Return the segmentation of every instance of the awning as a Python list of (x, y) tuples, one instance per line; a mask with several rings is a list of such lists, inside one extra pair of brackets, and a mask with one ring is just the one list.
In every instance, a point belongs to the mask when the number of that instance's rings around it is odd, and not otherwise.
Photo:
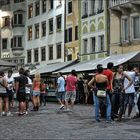
[(0, 60), (0, 66), (1, 66), (5, 67), (3, 66), (8, 67), (15, 67), (17, 64), (6, 61), (2, 60)]
[(51, 64), (47, 64), (43, 66), (40, 67), (33, 72), (31, 72), (31, 76), (32, 75), (36, 73), (39, 72), (40, 74), (49, 73), (61, 70), (62, 69), (72, 65), (78, 62), (76, 61), (78, 60), (73, 60), (75, 61), (62, 62)]
[(69, 67), (65, 68), (59, 71), (63, 73), (67, 73), (72, 72), (70, 71), (74, 69), (78, 72), (81, 72), (95, 70), (98, 64), (102, 64), (105, 69), (107, 67), (107, 63), (109, 62), (113, 62), (115, 67), (116, 66), (117, 66), (126, 62), (130, 60), (130, 61), (135, 60), (136, 60), (136, 57), (139, 62), (140, 58), (140, 52), (133, 52), (131, 53), (124, 54), (112, 55), (110, 56), (105, 58), (95, 59), (97, 60), (84, 61)]

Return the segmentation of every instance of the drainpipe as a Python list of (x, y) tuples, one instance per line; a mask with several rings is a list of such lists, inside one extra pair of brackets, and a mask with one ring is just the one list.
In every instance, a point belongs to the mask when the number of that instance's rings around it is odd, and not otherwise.
[(68, 0), (63, 1), (65, 2), (64, 7), (64, 63), (66, 60), (66, 54), (65, 56), (66, 52), (66, 47), (65, 43), (66, 37), (65, 33), (66, 27), (66, 1)]
[(110, 54), (110, 46), (111, 48), (110, 41), (110, 17), (109, 4), (109, 0), (107, 0), (105, 3), (105, 9), (106, 23), (106, 40), (107, 52), (107, 56), (111, 55)]

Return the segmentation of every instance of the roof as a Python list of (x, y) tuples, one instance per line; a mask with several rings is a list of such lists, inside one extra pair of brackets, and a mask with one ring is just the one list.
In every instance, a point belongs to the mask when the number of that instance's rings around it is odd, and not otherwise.
[(47, 64), (43, 66), (40, 67), (33, 72), (31, 72), (31, 75), (36, 73), (39, 72), (41, 74), (45, 73), (49, 73), (57, 71), (67, 67), (67, 66), (74, 65), (72, 64), (77, 63), (77, 60), (75, 60), (73, 61), (62, 62), (51, 64)]
[(2, 60), (0, 60), (0, 66), (13, 67), (15, 67), (17, 64), (6, 61)]
[(114, 66), (116, 66), (124, 63), (128, 61), (129, 60), (134, 60), (136, 57), (138, 61), (139, 59), (140, 61), (140, 52), (132, 52), (130, 53), (124, 54), (112, 55), (105, 58), (99, 58), (95, 60), (85, 61), (79, 63), (74, 65), (60, 70), (59, 72), (66, 73), (72, 72), (70, 71), (74, 69), (78, 72), (88, 71), (95, 70), (98, 64), (102, 64), (105, 69), (107, 67), (107, 63), (109, 62), (113, 62), (114, 64)]

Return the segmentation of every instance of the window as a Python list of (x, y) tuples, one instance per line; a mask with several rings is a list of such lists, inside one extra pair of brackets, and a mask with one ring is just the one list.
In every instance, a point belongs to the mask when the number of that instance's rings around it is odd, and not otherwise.
[(68, 1), (68, 14), (72, 13), (72, 1)]
[(75, 26), (75, 40), (78, 40), (78, 26)]
[(91, 41), (91, 52), (95, 52), (96, 41), (94, 36), (93, 38), (92, 36)]
[(31, 50), (28, 50), (27, 53), (27, 63), (31, 63)]
[(28, 40), (32, 40), (32, 26), (29, 26), (28, 29)]
[(28, 6), (28, 18), (32, 18), (33, 16), (33, 4), (32, 4)]
[(38, 49), (35, 49), (34, 52), (34, 62), (38, 62)]
[(39, 2), (36, 2), (35, 5), (35, 16), (38, 16), (40, 13), (40, 6)]
[(92, 16), (95, 12), (95, 0), (91, 0), (91, 2), (90, 7), (91, 5), (90, 9), (90, 13)]
[(68, 54), (67, 59), (67, 61), (71, 61), (72, 59), (72, 54)]
[(82, 4), (82, 17), (84, 18), (88, 16), (88, 1), (84, 1)]
[(133, 17), (133, 38), (136, 39), (140, 37), (140, 33), (139, 35), (140, 29), (140, 25), (139, 16), (135, 17)]
[(54, 4), (53, 6), (53, 0), (49, 0), (49, 8), (50, 10), (53, 9)]
[(68, 28), (70, 29), (65, 30), (65, 43), (73, 41), (72, 40), (72, 28)]
[(98, 14), (99, 13), (103, 12), (103, 0), (99, 0), (98, 10)]
[(57, 47), (57, 59), (61, 58), (61, 44), (58, 44)]
[(42, 22), (42, 37), (46, 36), (46, 22)]
[(35, 39), (38, 39), (39, 37), (39, 24), (36, 24), (35, 27)]
[(49, 49), (49, 60), (52, 60), (53, 58), (53, 46), (50, 46)]
[(46, 59), (46, 51), (45, 47), (43, 48), (41, 48), (41, 61), (45, 61)]
[(14, 0), (14, 3), (17, 3), (24, 2), (24, 0)]
[(123, 19), (122, 22), (122, 29), (123, 41), (129, 40), (128, 39), (128, 34), (129, 36), (128, 29), (128, 19)]
[(46, 11), (46, 0), (42, 0), (42, 13), (45, 13)]
[(14, 25), (22, 25), (23, 23), (23, 15), (21, 14), (14, 14)]
[(87, 44), (88, 42), (87, 41), (89, 40), (85, 39), (84, 38), (83, 43), (84, 48), (83, 48), (85, 55), (87, 52)]
[(22, 42), (22, 36), (14, 36), (12, 41), (11, 44), (12, 48), (15, 47), (23, 47)]
[(102, 36), (99, 36), (99, 44), (100, 50), (98, 51), (104, 51), (104, 35), (100, 35)]
[(2, 27), (9, 26), (10, 26), (10, 16), (4, 16), (6, 17), (2, 17), (2, 21), (3, 21)]
[(53, 33), (53, 18), (51, 19), (49, 19), (49, 33)]
[(57, 23), (57, 30), (61, 30), (61, 15), (56, 17)]
[(7, 49), (7, 45), (8, 41), (6, 37), (5, 39), (2, 39), (2, 49)]

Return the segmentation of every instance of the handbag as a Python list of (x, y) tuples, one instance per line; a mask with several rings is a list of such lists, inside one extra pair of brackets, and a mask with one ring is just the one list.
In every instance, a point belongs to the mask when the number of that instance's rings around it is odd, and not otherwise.
[(98, 90), (97, 93), (97, 97), (106, 97), (106, 91), (104, 90)]

